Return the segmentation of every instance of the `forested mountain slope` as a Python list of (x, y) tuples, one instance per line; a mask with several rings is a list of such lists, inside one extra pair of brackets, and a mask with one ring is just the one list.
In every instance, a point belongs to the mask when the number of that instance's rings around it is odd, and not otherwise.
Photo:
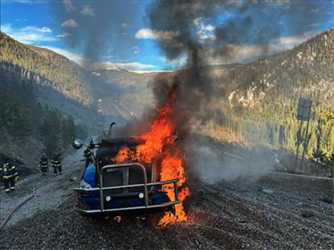
[(1, 32), (0, 36), (1, 42), (0, 107), (0, 128), (1, 140), (0, 149), (1, 153), (0, 157), (9, 156), (36, 170), (38, 167), (37, 162), (43, 151), (50, 157), (56, 149), (64, 152), (69, 149), (74, 138), (79, 137), (84, 139), (88, 131), (92, 131), (96, 126), (96, 122), (92, 122), (96, 116), (88, 82), (82, 80), (87, 73), (78, 65), (64, 57), (49, 50), (20, 43)]
[[(319, 151), (325, 154), (325, 160), (330, 158), (334, 152), (334, 28), (312, 38), (291, 50), (243, 65), (238, 65), (225, 73), (224, 77), (215, 79), (217, 90), (222, 94), (222, 99), (218, 108), (224, 112), (226, 119), (222, 121), (213, 120), (207, 125), (209, 133), (214, 136), (221, 136), (225, 130), (237, 135), (239, 139), (250, 142), (286, 148), (292, 151), (296, 149), (297, 132), (299, 128), (296, 118), (296, 111), (297, 103), (300, 97), (307, 98), (313, 100), (311, 124), (309, 130), (310, 134), (307, 139), (309, 156)], [(306, 124), (303, 125), (301, 134), (306, 133)]]
[(47, 49), (19, 43), (2, 32), (0, 33), (1, 45), (1, 52), (2, 70), (16, 73), (19, 76), (24, 77), (38, 84), (38, 86), (49, 87), (53, 90), (63, 95), (68, 98), (89, 107), (92, 102), (89, 85), (85, 79), (87, 73), (78, 65), (65, 57)]
[(29, 166), (30, 170), (38, 171), (38, 161), (42, 153), (46, 153), (48, 157), (52, 157), (55, 151), (60, 151), (64, 154), (71, 146), (74, 138), (85, 138), (87, 135), (87, 128), (82, 124), (78, 124), (72, 116), (65, 116), (58, 110), (42, 104), (38, 101), (36, 93), (36, 87), (27, 80), (18, 81), (17, 78), (11, 78), (5, 74), (1, 74), (0, 79), (1, 84), (0, 99), (1, 103), (0, 112), (0, 132), (1, 136), (0, 151), (0, 159), (5, 156), (17, 159), (22, 165)]

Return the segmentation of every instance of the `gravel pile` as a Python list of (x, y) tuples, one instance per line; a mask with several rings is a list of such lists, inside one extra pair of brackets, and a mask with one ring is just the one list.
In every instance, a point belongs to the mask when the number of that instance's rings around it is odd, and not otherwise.
[[(254, 182), (243, 179), (232, 181), (222, 181), (213, 185), (202, 184), (195, 180), (191, 183), (192, 189), (192, 206), (189, 212), (189, 219), (187, 223), (182, 223), (161, 228), (156, 227), (160, 215), (152, 215), (144, 217), (129, 216), (123, 217), (119, 223), (112, 218), (101, 220), (81, 217), (75, 210), (75, 204), (71, 194), (74, 183), (69, 182), (61, 188), (52, 184), (49, 189), (40, 193), (38, 200), (44, 196), (52, 196), (58, 203), (52, 208), (42, 205), (38, 211), (39, 202), (21, 207), (28, 212), (35, 209), (33, 216), (13, 222), (5, 227), (1, 234), (0, 244), (2, 249), (152, 249), (320, 249), (333, 249), (334, 224), (333, 203), (323, 198), (334, 193), (331, 185), (324, 185), (323, 190), (299, 189), (298, 184), (288, 183), (266, 177)], [(52, 189), (54, 193), (50, 194)]]

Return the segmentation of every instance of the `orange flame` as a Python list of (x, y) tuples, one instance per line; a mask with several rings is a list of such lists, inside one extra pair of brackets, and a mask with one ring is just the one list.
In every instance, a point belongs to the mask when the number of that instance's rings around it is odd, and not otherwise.
[[(183, 165), (184, 157), (180, 157), (179, 155), (170, 155), (170, 151), (163, 160), (161, 164), (161, 171), (160, 175), (161, 177), (161, 181), (166, 181), (172, 179), (180, 179), (176, 186), (180, 187), (183, 185), (186, 179), (184, 170)], [(178, 197), (181, 202), (180, 204), (175, 205), (175, 214), (171, 213), (172, 212), (165, 213), (164, 217), (159, 221), (159, 226), (165, 226), (168, 224), (178, 222), (187, 221), (187, 217), (185, 212), (183, 206), (182, 202), (186, 199), (187, 196), (190, 196), (190, 192), (188, 187), (184, 187), (178, 194)], [(170, 200), (176, 199), (174, 191), (173, 184), (172, 184), (162, 186), (162, 190), (166, 192)], [(179, 154), (178, 150), (176, 154)]]
[[(161, 159), (160, 181), (165, 181), (173, 179), (180, 179), (177, 184), (178, 188), (182, 187), (186, 180), (184, 168), (184, 156), (174, 144), (173, 144), (177, 137), (172, 135), (176, 127), (175, 122), (172, 117), (173, 111), (172, 107), (177, 94), (173, 91), (168, 100), (163, 107), (157, 110), (158, 115), (151, 126), (149, 132), (138, 137), (139, 138), (145, 141), (145, 143), (137, 146), (135, 152), (132, 151), (127, 147), (122, 148), (119, 152), (113, 159), (116, 163), (121, 163), (127, 160), (137, 161), (151, 164), (154, 159)], [(182, 203), (190, 194), (189, 187), (183, 187), (178, 194), (178, 199), (182, 202), (179, 204), (175, 205), (175, 214), (170, 212), (166, 213), (160, 221), (158, 225), (162, 227), (171, 223), (186, 221), (187, 219)], [(176, 200), (173, 184), (163, 185), (162, 189), (167, 195), (171, 201)]]
[(121, 216), (115, 216), (114, 219), (116, 221), (119, 223), (121, 222)]
[(127, 147), (123, 147), (113, 159), (113, 161), (114, 161), (118, 163), (122, 163), (126, 161), (126, 160), (130, 158), (130, 159), (133, 158), (134, 153)]
[(146, 163), (151, 163), (153, 159), (158, 157), (161, 153), (163, 148), (168, 140), (167, 140), (172, 134), (175, 129), (175, 125), (171, 118), (173, 101), (175, 100), (176, 96), (175, 92), (173, 92), (170, 98), (166, 104), (162, 108), (157, 110), (158, 111), (158, 115), (151, 127), (149, 132), (139, 137), (144, 140), (145, 140), (145, 144), (138, 146), (136, 150), (137, 154), (137, 159)]

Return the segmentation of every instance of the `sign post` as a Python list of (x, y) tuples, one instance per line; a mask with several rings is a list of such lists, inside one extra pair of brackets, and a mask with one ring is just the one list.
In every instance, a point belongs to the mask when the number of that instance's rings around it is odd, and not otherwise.
[[(305, 155), (307, 148), (308, 144), (308, 140), (309, 126), (311, 114), (312, 101), (307, 99), (301, 98), (300, 99), (298, 104), (297, 115), (297, 120), (301, 121), (300, 122), (300, 126), (299, 129), (297, 133), (297, 146), (295, 164), (295, 171), (297, 168), (299, 150), (299, 146), (303, 143), (303, 152), (302, 159), (300, 167), (300, 170), (303, 170), (303, 166)], [(304, 138), (302, 136), (302, 125), (305, 120), (307, 122), (307, 126), (306, 131)]]

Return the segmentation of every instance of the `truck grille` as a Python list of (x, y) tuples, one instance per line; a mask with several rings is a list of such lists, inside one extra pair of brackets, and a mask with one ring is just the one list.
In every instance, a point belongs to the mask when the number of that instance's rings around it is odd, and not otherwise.
[[(108, 187), (125, 185), (140, 184), (144, 183), (144, 179), (143, 172), (139, 167), (134, 165), (134, 166), (115, 169), (109, 169), (105, 170), (102, 174), (103, 183), (103, 187)], [(143, 192), (143, 187), (136, 187), (132, 188), (111, 190), (106, 191), (105, 193), (110, 195), (113, 194), (121, 194), (123, 195)]]

